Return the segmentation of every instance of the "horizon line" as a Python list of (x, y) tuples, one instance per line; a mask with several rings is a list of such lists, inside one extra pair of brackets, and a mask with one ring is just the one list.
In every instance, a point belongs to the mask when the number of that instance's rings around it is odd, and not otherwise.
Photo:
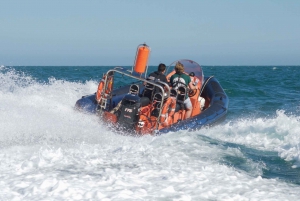
[[(0, 65), (0, 67), (132, 67), (132, 65)], [(272, 64), (268, 65), (249, 65), (245, 64), (241, 65), (234, 65), (226, 64), (228, 65), (223, 64), (221, 65), (199, 65), (202, 66), (233, 66), (237, 67), (250, 66), (264, 66), (268, 67), (273, 66), (273, 67), (280, 66), (300, 66), (300, 64), (296, 64), (291, 65), (287, 64), (281, 65)], [(157, 67), (157, 65), (148, 65), (148, 67)]]

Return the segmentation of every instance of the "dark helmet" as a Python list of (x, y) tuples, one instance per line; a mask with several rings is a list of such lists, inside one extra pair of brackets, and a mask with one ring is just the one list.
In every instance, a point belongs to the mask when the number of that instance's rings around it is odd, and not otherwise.
[(196, 73), (192, 72), (188, 75), (194, 77), (196, 75), (194, 74)]

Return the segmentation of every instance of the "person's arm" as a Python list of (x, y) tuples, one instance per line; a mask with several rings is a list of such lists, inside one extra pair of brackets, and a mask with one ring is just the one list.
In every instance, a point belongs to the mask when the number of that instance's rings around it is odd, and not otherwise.
[[(147, 76), (146, 80), (153, 80), (151, 81), (155, 80), (155, 76), (154, 78), (153, 73), (150, 73), (148, 77)], [(147, 84), (147, 82), (143, 82), (143, 85), (146, 86)]]
[(189, 88), (193, 90), (198, 88), (192, 84), (194, 83), (190, 82), (189, 81), (189, 85), (188, 83)]
[(168, 86), (173, 86), (173, 76), (170, 77), (170, 82), (169, 83), (170, 85)]

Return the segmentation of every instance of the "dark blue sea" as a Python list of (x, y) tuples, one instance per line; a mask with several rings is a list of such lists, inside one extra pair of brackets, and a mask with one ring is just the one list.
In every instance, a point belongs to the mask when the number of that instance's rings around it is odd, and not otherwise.
[[(81, 96), (94, 93), (102, 76), (112, 66), (1, 66), (0, 73), (0, 200), (300, 200), (300, 66), (202, 66), (205, 76), (215, 75), (229, 97), (229, 109), (225, 121), (220, 125), (195, 131), (181, 131), (160, 136), (146, 136), (138, 138), (118, 135), (109, 130), (96, 116), (80, 113), (74, 110), (75, 103)], [(122, 86), (130, 81), (122, 79), (117, 85)], [(157, 70), (153, 65), (148, 72)]]

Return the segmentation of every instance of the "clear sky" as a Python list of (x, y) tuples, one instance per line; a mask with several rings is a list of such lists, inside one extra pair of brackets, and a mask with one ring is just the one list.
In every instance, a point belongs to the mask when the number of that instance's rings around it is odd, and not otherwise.
[(203, 65), (300, 65), (300, 0), (294, 0), (171, 0), (18, 0), (0, 0), (0, 64), (12, 66), (23, 65), (123, 65), (133, 65), (137, 46), (145, 42), (151, 47), (151, 53), (149, 65), (156, 65), (162, 62), (168, 64), (178, 59), (191, 59)]

